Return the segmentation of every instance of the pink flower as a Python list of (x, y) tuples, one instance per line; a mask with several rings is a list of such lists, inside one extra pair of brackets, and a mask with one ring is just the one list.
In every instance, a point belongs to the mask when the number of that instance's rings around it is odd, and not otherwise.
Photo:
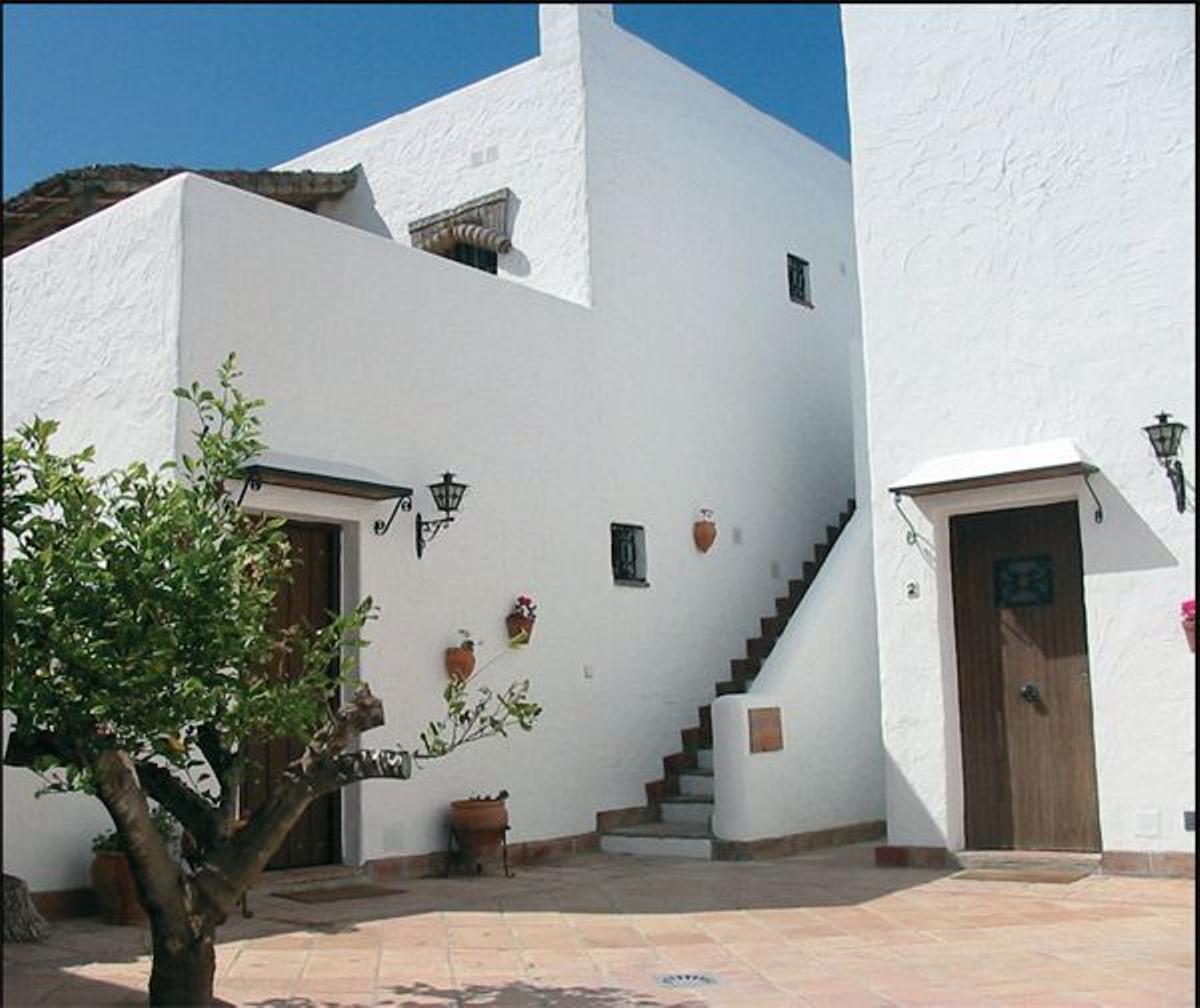
[(1195, 621), (1196, 605), (1195, 599), (1190, 599), (1183, 602), (1181, 606), (1181, 615), (1184, 620)]

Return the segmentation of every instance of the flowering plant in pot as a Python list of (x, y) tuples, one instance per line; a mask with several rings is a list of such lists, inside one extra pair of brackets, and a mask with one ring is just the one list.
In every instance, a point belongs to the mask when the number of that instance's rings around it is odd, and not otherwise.
[(461, 639), (458, 645), (445, 649), (445, 665), (448, 676), (456, 682), (463, 683), (471, 676), (475, 667), (475, 648), (482, 645), (482, 641), (474, 638), (468, 629), (459, 629), (458, 633)]
[[(146, 926), (148, 919), (138, 894), (129, 864), (124, 840), (116, 830), (110, 830), (96, 835), (92, 841), (92, 849), (95, 855), (90, 871), (92, 883), (101, 917), (108, 924)], [(174, 832), (173, 820), (163, 808), (156, 808), (151, 815), (152, 824), (165, 843), (170, 841)]]
[(1195, 653), (1195, 626), (1196, 604), (1194, 598), (1184, 601), (1181, 605), (1181, 622), (1190, 650)]
[(526, 595), (519, 595), (516, 599), (512, 610), (506, 618), (506, 625), (508, 633), (510, 646), (519, 646), (528, 642), (536, 619), (537, 606), (531, 597)]

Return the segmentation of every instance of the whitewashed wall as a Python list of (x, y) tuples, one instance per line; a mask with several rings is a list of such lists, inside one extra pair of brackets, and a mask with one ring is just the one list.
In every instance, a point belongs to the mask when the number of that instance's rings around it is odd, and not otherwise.
[[(296, 210), (193, 176), (182, 177), (183, 287), (179, 326), (179, 380), (209, 379), (229, 349), (239, 353), (248, 392), (267, 399), (265, 439), (274, 450), (366, 466), (417, 489), (416, 509), (434, 511), (425, 486), (449, 466), (470, 484), (459, 520), (416, 559), (412, 515), (400, 514), (385, 539), (369, 528), (390, 506), (271, 488), (249, 495), (246, 505), (343, 525), (347, 603), (369, 592), (382, 608), (364, 656), (364, 675), (384, 701), (389, 721), (363, 744), (415, 744), (420, 728), (441, 709), (442, 652), (462, 626), (484, 638), (482, 681), (495, 686), (527, 675), (546, 713), (533, 734), (479, 744), (423, 771), (411, 783), (371, 782), (347, 795), (347, 856), (356, 860), (442, 849), (446, 804), (457, 797), (509, 788), (514, 841), (587, 833), (600, 809), (637, 804), (719, 680), (854, 490), (846, 347), (855, 320), (848, 167), (614, 26), (608, 4), (543, 8), (540, 59), (362, 133), (341, 153), (327, 148), (287, 163), (292, 167), (342, 167), (359, 160), (381, 227), (359, 202), (355, 226)], [(504, 264), (495, 277), (407, 247), (406, 221), (504, 185), (522, 200), (513, 241), (530, 262), (526, 276)], [(615, 521), (645, 525), (649, 588), (615, 587), (609, 563), (609, 524)], [(541, 606), (533, 645), (517, 653), (503, 650), (504, 615), (522, 591)], [(813, 262), (815, 310), (788, 302), (785, 253)], [(715, 508), (721, 536), (707, 556), (694, 550), (690, 526), (699, 507)], [(497, 147), (497, 160), (470, 167), (479, 145)], [(510, 126), (488, 135), (497, 107)], [(587, 97), (564, 97), (582, 81)]]
[[(138, 458), (156, 463), (173, 458), (179, 302), (181, 204), (182, 179), (172, 179), (3, 259), (4, 297), (3, 358), (4, 435), (36, 415), (60, 421), (62, 427), (52, 443), (58, 451), (74, 451), (95, 443), (97, 467), (107, 470)], [(87, 886), (91, 837), (112, 824), (96, 799), (74, 795), (34, 796), (42, 781), (28, 769), (3, 768), (4, 870), (22, 877), (34, 891)], [(5, 745), (10, 724), (5, 716)]]
[[(879, 820), (884, 817), (884, 771), (880, 738), (878, 660), (876, 644), (870, 513), (860, 512), (851, 519), (756, 678), (750, 692), (719, 697), (713, 708), (715, 787), (714, 833), (723, 839), (745, 841), (784, 836)], [(748, 711), (759, 707), (779, 707), (784, 747), (774, 752), (750, 753)]]
[[(962, 846), (961, 775), (946, 524), (951, 513), (1079, 498), (1103, 849), (1193, 851), (1194, 835), (1183, 831), (1182, 812), (1194, 807), (1194, 667), (1178, 624), (1179, 602), (1194, 595), (1194, 500), (1181, 516), (1141, 429), (1163, 408), (1190, 426), (1182, 454), (1189, 482), (1194, 484), (1194, 8), (1160, 5), (849, 6), (843, 7), (863, 311), (881, 659), (883, 737), (888, 759), (887, 802), (890, 843)], [(1095, 483), (1107, 517), (1094, 525), (1091, 500), (1078, 479), (927, 499), (925, 510), (906, 504), (933, 549), (911, 549), (885, 488), (931, 456), (1031, 443), (1071, 437), (1102, 469)], [(910, 580), (921, 590), (917, 600), (904, 596)]]
[(344, 170), (361, 164), (359, 183), (346, 198), (324, 206), (322, 213), (409, 245), (409, 223), (506, 186), (514, 193), (515, 207), (509, 209), (513, 250), (498, 257), (499, 274), (511, 281), (584, 304), (589, 302), (588, 227), (583, 152), (582, 86), (573, 21), (579, 15), (564, 4), (542, 12), (542, 55), (279, 165), (281, 169)]

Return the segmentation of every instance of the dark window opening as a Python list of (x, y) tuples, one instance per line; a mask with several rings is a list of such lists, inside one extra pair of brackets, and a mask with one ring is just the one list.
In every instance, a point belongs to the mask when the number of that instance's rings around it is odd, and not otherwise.
[(791, 301), (813, 308), (811, 293), (810, 268), (809, 262), (793, 255), (787, 254), (787, 261), (789, 296)]
[(619, 524), (610, 525), (611, 533), (611, 556), (613, 575), (615, 583), (646, 585), (646, 558), (644, 528), (640, 526)]
[(496, 251), (489, 250), (459, 242), (455, 244), (446, 257), (492, 274), (497, 274), (497, 268), (498, 256)]

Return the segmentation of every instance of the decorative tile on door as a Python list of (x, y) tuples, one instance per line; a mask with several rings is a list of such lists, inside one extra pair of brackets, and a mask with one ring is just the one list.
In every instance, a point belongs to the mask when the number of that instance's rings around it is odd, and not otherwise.
[(1053, 571), (1052, 560), (1048, 554), (1038, 556), (997, 559), (993, 566), (994, 604), (999, 608), (1011, 608), (1048, 605), (1052, 604), (1054, 599)]

